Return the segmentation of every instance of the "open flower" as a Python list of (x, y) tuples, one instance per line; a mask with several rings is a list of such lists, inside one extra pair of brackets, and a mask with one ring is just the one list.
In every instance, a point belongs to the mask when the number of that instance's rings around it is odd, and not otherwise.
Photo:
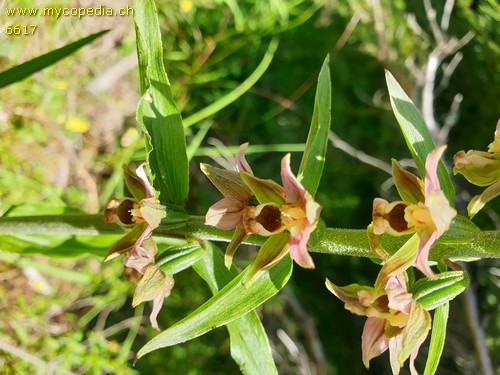
[(144, 165), (147, 163), (143, 163), (134, 171), (124, 165), (125, 179), (126, 184), (134, 198), (127, 197), (120, 199), (113, 198), (107, 203), (104, 214), (104, 223), (117, 223), (123, 226), (127, 231), (126, 235), (114, 244), (108, 251), (104, 261), (112, 259), (119, 255), (130, 251), (137, 252), (142, 252), (141, 244), (150, 237), (154, 229), (158, 227), (162, 219), (166, 214), (165, 210), (155, 195), (155, 190), (149, 181), (144, 170)]
[(427, 276), (433, 278), (434, 274), (428, 264), (428, 256), (431, 248), (439, 237), (448, 229), (452, 220), (456, 215), (456, 210), (452, 208), (441, 188), (437, 174), (437, 166), (446, 146), (442, 146), (428, 153), (425, 166), (427, 172), (423, 183), (419, 178), (404, 170), (397, 162), (393, 160), (393, 174), (398, 191), (404, 200), (391, 203), (376, 197), (373, 204), (373, 229), (375, 234), (387, 233), (393, 235), (400, 235), (415, 232), (419, 234), (420, 242), (416, 258), (416, 267)]
[(158, 227), (166, 213), (164, 208), (156, 197), (155, 190), (149, 181), (144, 170), (145, 162), (134, 171), (124, 165), (125, 179), (126, 185), (134, 198), (127, 197), (120, 199), (113, 198), (107, 203), (103, 219), (107, 223), (118, 223), (126, 229), (127, 233), (108, 250), (105, 261), (115, 258), (121, 253), (125, 253), (124, 261), (125, 273), (130, 281), (137, 282), (132, 304), (133, 308), (145, 301), (153, 301), (153, 307), (150, 319), (153, 328), (159, 329), (156, 319), (165, 298), (169, 295), (174, 283), (173, 277), (164, 273), (155, 263), (155, 256), (159, 250), (151, 237), (154, 229)]
[(244, 156), (244, 152), (249, 144), (247, 143), (241, 145), (235, 159), (234, 170), (226, 170), (218, 168), (205, 164), (201, 164), (201, 168), (203, 172), (224, 196), (223, 198), (210, 207), (206, 215), (205, 225), (210, 225), (225, 230), (233, 229), (242, 223), (242, 219), (244, 208), (248, 205), (253, 194), (245, 184), (241, 178), (239, 172), (244, 171), (253, 175), (253, 173)]
[[(225, 197), (211, 206), (206, 215), (205, 223), (224, 230), (235, 229), (233, 237), (226, 250), (225, 263), (227, 267), (231, 265), (233, 254), (246, 235), (253, 234), (270, 237), (286, 232), (285, 236), (276, 237), (261, 249), (247, 280), (252, 279), (259, 271), (271, 266), (289, 251), (293, 260), (304, 268), (314, 268), (314, 263), (307, 250), (307, 243), (312, 232), (317, 226), (321, 207), (303, 187), (292, 172), (290, 166), (290, 153), (282, 159), (281, 170), (282, 187), (271, 180), (265, 180), (255, 177), (244, 157), (244, 152), (248, 144), (244, 144), (240, 148), (234, 163), (234, 170), (221, 169), (202, 164), (201, 169)], [(273, 246), (268, 245), (272, 242)]]
[[(271, 236), (287, 230), (290, 234), (290, 238), (288, 244), (290, 256), (296, 263), (305, 268), (314, 268), (314, 263), (307, 250), (307, 243), (312, 232), (316, 228), (319, 218), (321, 207), (303, 187), (292, 172), (290, 166), (290, 153), (281, 160), (281, 176), (283, 188), (272, 181), (259, 179), (246, 173), (240, 173), (243, 179), (253, 192), (260, 203), (254, 208), (247, 210), (243, 218), (244, 229), (247, 234), (258, 234), (264, 236)], [(276, 249), (275, 256), (282, 257), (285, 252), (281, 249)], [(270, 263), (274, 264), (277, 259), (275, 257)]]
[(405, 271), (411, 264), (418, 247), (418, 238), (414, 235), (405, 245), (384, 264), (373, 287), (354, 284), (344, 287), (339, 287), (327, 279), (326, 286), (331, 292), (345, 303), (345, 308), (355, 314), (367, 317), (362, 336), (362, 353), (364, 366), (368, 369), (370, 360), (389, 349), (391, 366), (393, 374), (398, 374), (406, 359), (410, 358), (410, 368), (412, 375), (418, 374), (413, 364), (419, 349), (426, 338), (431, 325), (431, 318), (429, 313), (413, 299), (413, 295), (408, 292), (405, 277)]
[(201, 169), (203, 172), (223, 195), (223, 198), (210, 207), (205, 217), (205, 224), (213, 226), (220, 229), (226, 230), (235, 229), (231, 242), (227, 245), (225, 256), (225, 264), (228, 269), (231, 265), (234, 254), (246, 234), (243, 228), (243, 216), (250, 206), (253, 194), (242, 179), (239, 172), (244, 172), (253, 176), (253, 173), (245, 158), (244, 153), (249, 143), (246, 143), (241, 145), (235, 159), (229, 163), (233, 169), (231, 170), (216, 168), (206, 164), (201, 164)]

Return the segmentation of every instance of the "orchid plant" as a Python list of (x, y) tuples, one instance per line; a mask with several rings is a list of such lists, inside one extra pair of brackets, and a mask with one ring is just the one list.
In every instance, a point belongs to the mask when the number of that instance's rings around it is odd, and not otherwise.
[[(361, 337), (362, 361), (367, 368), (373, 358), (388, 350), (392, 372), (397, 375), (408, 359), (411, 373), (417, 374), (415, 359), (422, 344), (430, 336), (430, 348), (424, 374), (436, 373), (445, 338), (448, 303), (467, 287), (469, 280), (466, 270), (449, 259), (481, 257), (500, 257), (500, 234), (496, 231), (482, 231), (454, 208), (454, 187), (442, 159), (446, 146), (436, 147), (418, 110), (391, 74), (387, 72), (386, 77), (392, 108), (421, 177), (405, 170), (395, 159), (392, 164), (393, 180), (402, 200), (390, 202), (381, 198), (373, 199), (372, 221), (367, 230), (337, 229), (327, 227), (320, 217), (322, 207), (316, 195), (324, 166), (331, 119), (331, 90), (328, 57), (320, 70), (309, 134), (298, 171), (292, 172), (290, 152), (281, 158), (281, 183), (257, 177), (244, 156), (249, 144), (244, 143), (225, 169), (202, 163), (200, 169), (224, 197), (209, 207), (203, 217), (190, 215), (184, 211), (189, 189), (189, 163), (184, 124), (173, 97), (163, 62), (163, 49), (154, 0), (136, 0), (134, 5), (141, 92), (136, 117), (146, 137), (146, 162), (135, 168), (124, 166), (124, 178), (131, 197), (112, 198), (105, 206), (103, 215), (71, 215), (35, 217), (0, 217), (0, 232), (6, 237), (24, 232), (33, 235), (42, 229), (44, 234), (66, 234), (102, 238), (103, 244), (96, 250), (106, 262), (123, 255), (124, 275), (136, 284), (132, 306), (152, 300), (150, 322), (153, 328), (160, 330), (157, 320), (165, 299), (173, 291), (175, 274), (191, 267), (209, 286), (213, 296), (185, 318), (162, 331), (139, 350), (136, 360), (154, 350), (191, 340), (219, 326), (227, 326), (231, 340), (231, 352), (243, 372), (249, 374), (278, 374), (269, 342), (256, 309), (286, 286), (295, 264), (314, 273), (315, 263), (311, 254), (317, 252), (338, 255), (374, 258), (381, 267), (373, 286), (353, 284), (343, 287), (335, 285), (335, 269), (326, 281), (326, 287), (343, 302), (348, 311), (367, 318)], [(499, 194), (500, 158), (500, 129), (498, 124), (495, 137), (487, 152), (473, 151), (456, 153), (454, 172), (462, 174), (472, 183), (489, 187), (468, 205), (471, 218), (489, 201)], [(254, 259), (245, 255), (244, 269), (238, 269), (233, 263), (235, 251), (247, 243), (259, 249)], [(228, 242), (224, 256), (214, 242)], [(268, 48), (275, 49), (277, 42), (273, 39)]]

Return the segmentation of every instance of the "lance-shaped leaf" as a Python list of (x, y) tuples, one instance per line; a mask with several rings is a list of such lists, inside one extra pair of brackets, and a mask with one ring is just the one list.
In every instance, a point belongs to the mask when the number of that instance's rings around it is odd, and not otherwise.
[(292, 263), (290, 257), (285, 257), (273, 267), (263, 273), (250, 287), (246, 288), (242, 281), (248, 272), (248, 267), (221, 290), (191, 314), (157, 336), (148, 342), (137, 354), (137, 359), (152, 351), (163, 347), (175, 345), (200, 336), (214, 328), (224, 325), (248, 313), (277, 293), (286, 283), (291, 275), (292, 269)]
[[(231, 354), (233, 358), (238, 364), (243, 374), (264, 374), (277, 375), (277, 373), (267, 335), (255, 310), (227, 324), (228, 329), (231, 341)], [(234, 266), (229, 268), (224, 267), (221, 250), (209, 242), (206, 246), (205, 256), (193, 266), (194, 270), (206, 281), (213, 294), (215, 294), (237, 276), (238, 272)]]
[(450, 301), (465, 290), (469, 283), (469, 278), (467, 273), (464, 269), (459, 271), (450, 271), (437, 274), (435, 279), (430, 279), (426, 277), (419, 280), (413, 285), (412, 292), (415, 300), (427, 310), (431, 310)]
[[(436, 148), (428, 129), (420, 113), (414, 104), (389, 71), (386, 71), (386, 80), (389, 92), (391, 104), (393, 111), (402, 131), (408, 147), (416, 164), (421, 176), (425, 176), (425, 164), (427, 156), (432, 150)], [(440, 160), (437, 171), (437, 174), (443, 191), (453, 207), (455, 192), (449, 175), (443, 163)]]
[(172, 96), (171, 87), (163, 63), (163, 49), (154, 0), (135, 0), (134, 4), (138, 54), (140, 63), (141, 89), (142, 96), (137, 111), (137, 120), (143, 127), (148, 138), (147, 147), (149, 164), (155, 178), (154, 184), (160, 195), (161, 202), (182, 205), (187, 198), (188, 190), (188, 163), (185, 138), (182, 120)]
[(446, 331), (449, 309), (449, 302), (437, 307), (434, 313), (430, 344), (429, 345), (429, 355), (428, 355), (424, 371), (424, 375), (435, 375), (443, 349), (446, 335)]
[(156, 263), (159, 268), (167, 274), (173, 275), (183, 270), (188, 268), (198, 261), (204, 255), (205, 251), (200, 245), (199, 243), (194, 243), (183, 246), (176, 247), (163, 252), (157, 260)]
[(331, 84), (329, 64), (329, 57), (328, 54), (324, 61), (318, 78), (318, 82), (315, 99), (313, 115), (304, 152), (299, 169), (298, 179), (306, 190), (314, 197), (320, 182), (321, 177), (325, 161), (325, 157), (327, 148), (329, 131), (331, 122)]
[(28, 77), (34, 73), (56, 63), (56, 62), (73, 53), (80, 48), (96, 39), (109, 31), (110, 30), (104, 30), (88, 36), (58, 49), (52, 51), (9, 69), (0, 73), (0, 88), (4, 87)]

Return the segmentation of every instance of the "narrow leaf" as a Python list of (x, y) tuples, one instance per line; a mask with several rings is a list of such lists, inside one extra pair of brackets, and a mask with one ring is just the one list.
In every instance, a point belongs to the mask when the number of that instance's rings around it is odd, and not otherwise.
[(286, 283), (291, 275), (292, 263), (290, 257), (285, 257), (273, 267), (266, 271), (248, 288), (243, 285), (242, 280), (248, 272), (248, 268), (236, 277), (222, 289), (195, 311), (148, 342), (137, 354), (137, 359), (152, 351), (163, 347), (175, 345), (200, 336), (214, 328), (224, 325), (248, 313), (277, 293)]
[(327, 148), (329, 131), (331, 122), (331, 84), (329, 64), (329, 55), (325, 59), (319, 75), (315, 99), (313, 116), (306, 144), (306, 148), (299, 168), (298, 179), (309, 193), (314, 196), (319, 185), (325, 161), (325, 157)]
[(58, 49), (52, 51), (21, 64), (0, 73), (0, 88), (4, 87), (16, 82), (24, 79), (36, 72), (54, 64), (65, 57), (73, 53), (85, 45), (91, 42), (102, 35), (108, 32), (110, 30), (104, 30), (88, 36)]
[(172, 275), (177, 273), (191, 266), (199, 260), (204, 255), (205, 251), (198, 243), (193, 243), (184, 246), (174, 247), (163, 252), (156, 263), (159, 268), (166, 273)]
[[(386, 70), (386, 79), (393, 111), (402, 131), (408, 147), (416, 164), (421, 176), (425, 176), (425, 161), (427, 156), (435, 147), (432, 137), (419, 111), (389, 71)], [(452, 206), (454, 205), (454, 198), (455, 192), (449, 175), (442, 161), (440, 161), (437, 172), (441, 187)]]
[[(265, 331), (256, 312), (253, 311), (227, 324), (227, 326), (231, 339), (231, 354), (233, 358), (238, 364), (241, 370), (245, 374), (268, 374), (272, 375), (277, 373), (268, 339)], [(195, 271), (205, 280), (214, 294), (218, 292), (223, 287), (239, 274), (233, 266), (229, 269), (224, 267), (221, 250), (212, 244), (207, 242), (206, 255), (198, 262), (194, 266)]]
[(233, 90), (216, 101), (190, 116), (184, 120), (184, 126), (188, 127), (216, 113), (229, 105), (235, 101), (246, 92), (260, 79), (271, 63), (279, 43), (279, 38), (274, 37), (269, 44), (265, 54), (257, 67), (248, 78)]
[(434, 375), (436, 372), (443, 349), (446, 335), (446, 331), (449, 309), (449, 302), (437, 307), (434, 313), (431, 338), (429, 348), (429, 352), (424, 371), (424, 375)]
[(141, 61), (141, 89), (145, 89), (137, 110), (137, 120), (143, 127), (149, 140), (147, 145), (149, 164), (155, 178), (154, 185), (160, 193), (160, 199), (162, 203), (171, 203), (181, 205), (185, 202), (188, 192), (188, 163), (184, 131), (181, 117), (173, 99), (170, 84), (163, 63), (163, 48), (155, 5), (153, 0), (135, 0), (134, 3), (138, 53)]

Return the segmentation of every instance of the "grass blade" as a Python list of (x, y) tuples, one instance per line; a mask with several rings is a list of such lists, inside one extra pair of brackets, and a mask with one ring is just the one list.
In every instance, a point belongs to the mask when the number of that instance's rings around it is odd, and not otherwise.
[(314, 106), (314, 111), (303, 157), (299, 168), (298, 179), (309, 193), (314, 196), (319, 185), (325, 161), (325, 157), (327, 148), (329, 131), (331, 122), (331, 84), (329, 64), (329, 56), (327, 56), (324, 61), (323, 65), (319, 74)]
[(71, 43), (65, 46), (37, 57), (0, 73), (0, 88), (7, 86), (11, 84), (22, 80), (28, 77), (34, 73), (54, 64), (65, 57), (73, 53), (85, 45), (91, 42), (102, 35), (108, 32), (110, 30), (103, 30)]

